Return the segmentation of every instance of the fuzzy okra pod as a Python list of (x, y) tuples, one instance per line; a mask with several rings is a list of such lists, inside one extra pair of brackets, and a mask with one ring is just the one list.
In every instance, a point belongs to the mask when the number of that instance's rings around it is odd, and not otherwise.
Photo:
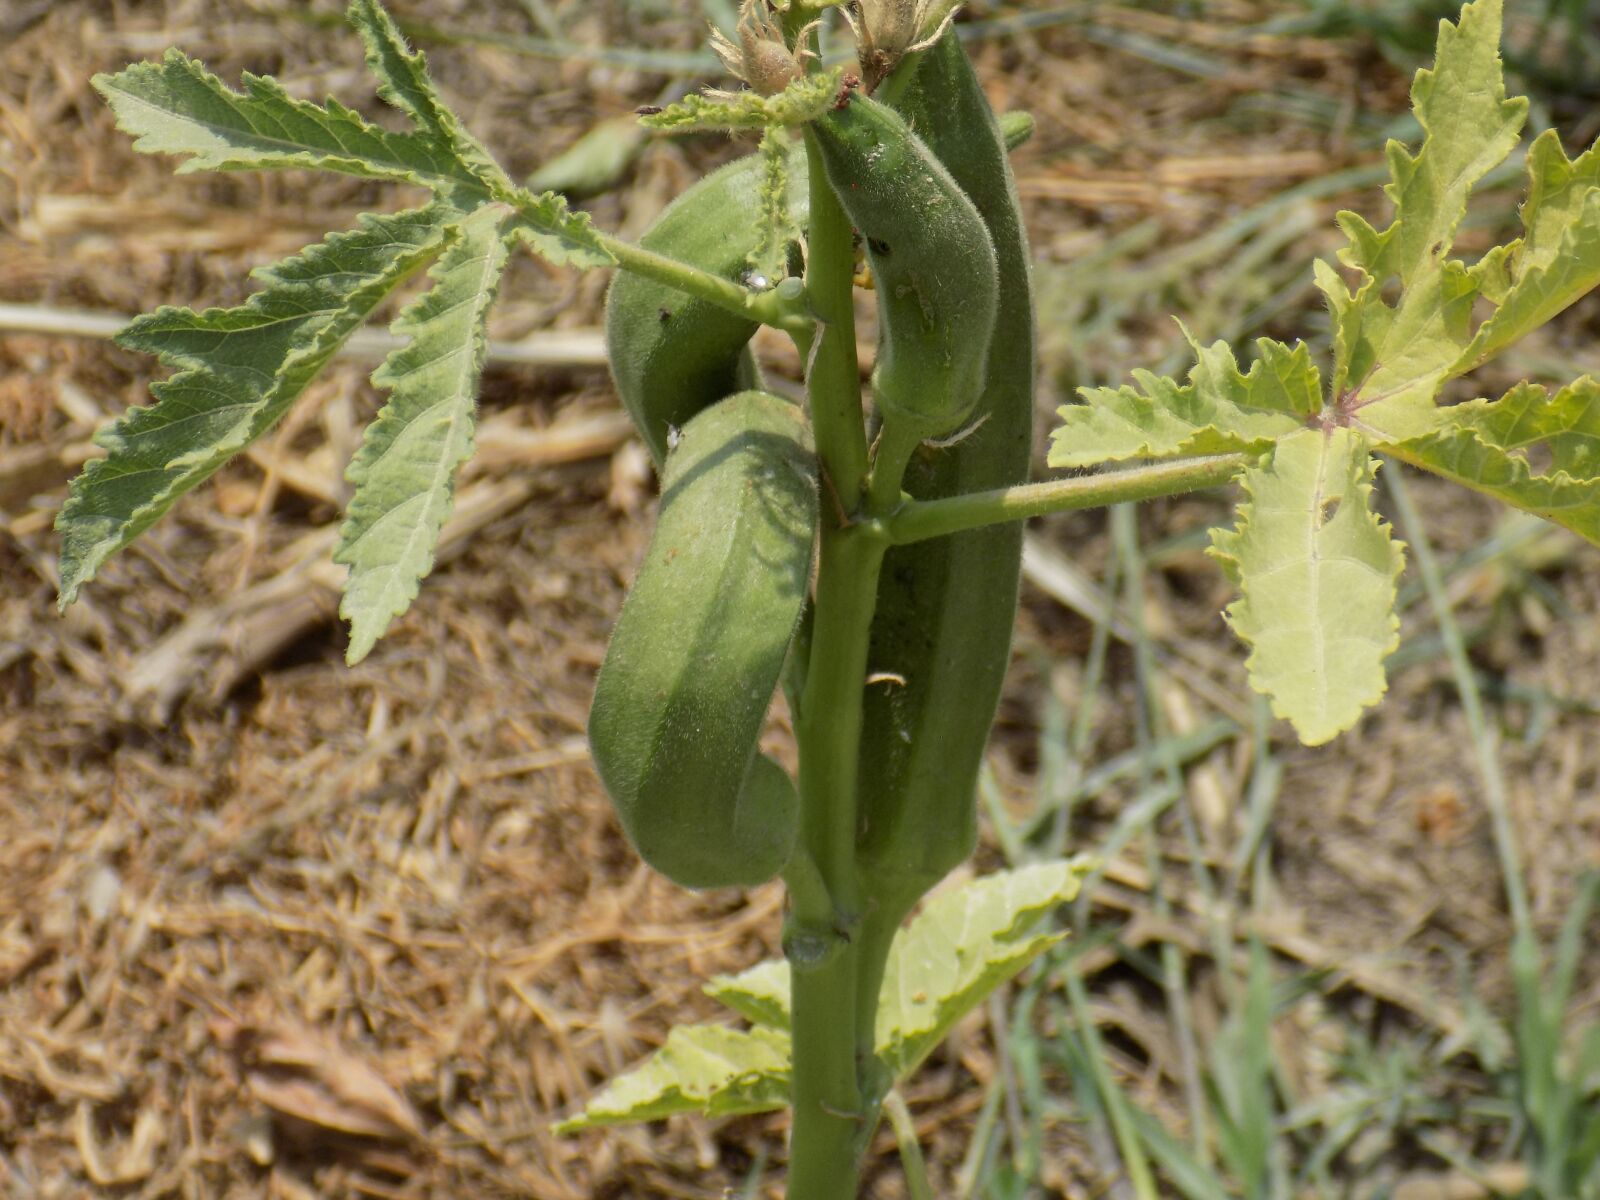
[[(618, 394), (659, 469), (666, 457), (670, 429), (683, 426), (697, 413), (731, 393), (759, 384), (759, 373), (748, 347), (758, 323), (638, 274), (622, 271), (615, 277), (607, 297), (605, 321), (608, 356)], [(758, 153), (735, 160), (700, 180), (669, 205), (640, 239), (641, 246), (730, 280), (749, 282), (748, 263), (761, 241), (763, 161)], [(803, 228), (808, 204), (804, 154), (798, 147), (787, 155), (788, 199), (792, 218)]]
[(798, 804), (795, 787), (782, 767), (757, 751), (761, 728), (806, 600), (817, 515), (816, 462), (803, 411), (779, 397), (753, 391), (732, 395), (690, 419), (667, 457), (659, 516), (646, 556), (618, 618), (596, 686), (589, 724), (592, 758), (630, 840), (647, 863), (686, 888), (756, 885), (776, 875), (788, 862), (797, 832)]
[[(976, 837), (976, 781), (1007, 666), (1017, 603), (1022, 525), (1010, 523), (890, 549), (882, 568), (869, 657), (871, 669), (890, 682), (874, 683), (867, 691), (861, 749), (861, 864), (884, 920), (896, 922), (917, 898), (971, 853)], [(1029, 250), (1002, 134), (958, 38), (948, 33), (923, 56), (899, 102), (902, 114), (977, 207), (998, 259), (998, 309), (971, 433), (949, 446), (924, 445), (909, 463), (903, 488), (923, 500), (1025, 483), (1031, 458), (1035, 351)]]
[(882, 419), (925, 439), (948, 435), (966, 421), (982, 393), (999, 292), (996, 257), (987, 226), (977, 208), (939, 159), (898, 113), (866, 96), (847, 92), (839, 105), (812, 124), (829, 182), (865, 243), (878, 298), (880, 341), (873, 381), (875, 402)]

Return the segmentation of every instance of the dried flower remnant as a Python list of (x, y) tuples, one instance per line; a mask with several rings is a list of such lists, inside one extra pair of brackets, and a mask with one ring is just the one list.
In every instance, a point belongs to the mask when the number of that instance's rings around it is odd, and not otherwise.
[[(712, 48), (730, 72), (759, 94), (765, 96), (776, 95), (804, 75), (804, 60), (811, 55), (803, 49), (798, 52), (790, 49), (781, 25), (766, 0), (744, 0), (735, 32), (737, 43), (713, 25), (711, 36)], [(812, 25), (801, 31), (796, 44), (804, 46)]]
[(869, 91), (890, 74), (904, 57), (930, 48), (949, 29), (961, 0), (855, 0), (843, 11), (857, 38), (859, 60), (866, 85)]

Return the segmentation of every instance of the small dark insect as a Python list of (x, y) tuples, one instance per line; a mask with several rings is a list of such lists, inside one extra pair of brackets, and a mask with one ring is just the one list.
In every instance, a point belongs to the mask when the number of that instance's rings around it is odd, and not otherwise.
[(642, 116), (657, 115), (664, 111), (662, 107), (657, 105), (641, 105), (634, 110), (636, 115)]
[(890, 244), (881, 239), (875, 238), (868, 238), (868, 245), (873, 253), (880, 256), (888, 256), (891, 252)]
[(658, 310), (658, 317), (661, 324), (665, 324), (669, 322), (673, 314), (670, 309), (663, 307)]

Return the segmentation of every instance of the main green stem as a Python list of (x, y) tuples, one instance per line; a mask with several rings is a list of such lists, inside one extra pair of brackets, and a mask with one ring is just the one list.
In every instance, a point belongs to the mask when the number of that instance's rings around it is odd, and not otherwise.
[(802, 809), (799, 852), (811, 860), (799, 878), (820, 878), (822, 887), (791, 888), (785, 948), (791, 963), (792, 1111), (788, 1200), (845, 1200), (853, 1195), (865, 1133), (878, 1119), (862, 1089), (863, 1069), (855, 1026), (858, 977), (880, 978), (882, 968), (863, 963), (861, 883), (856, 864), (858, 761), (869, 639), (880, 568), (888, 544), (871, 525), (858, 523), (869, 469), (854, 328), (852, 232), (808, 136), (811, 159), (811, 221), (807, 245), (807, 295), (818, 326), (806, 373), (813, 428), (825, 482), (823, 518), (809, 663), (795, 721)]

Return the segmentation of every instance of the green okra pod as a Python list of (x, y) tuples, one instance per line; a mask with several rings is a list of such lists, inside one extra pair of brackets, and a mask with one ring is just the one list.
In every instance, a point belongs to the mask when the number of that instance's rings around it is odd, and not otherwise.
[[(608, 292), (605, 321), (608, 357), (619, 396), (659, 468), (666, 458), (669, 432), (721, 398), (760, 382), (748, 347), (758, 323), (634, 273), (619, 270)], [(670, 204), (640, 240), (641, 246), (733, 281), (753, 283), (748, 262), (761, 243), (763, 163), (758, 153), (731, 162), (696, 183)], [(792, 218), (803, 228), (809, 204), (804, 151), (797, 145), (787, 156), (788, 198)]]
[(593, 760), (631, 842), (650, 865), (686, 888), (758, 885), (784, 869), (797, 834), (798, 802), (794, 785), (781, 767), (757, 751), (761, 728), (806, 600), (818, 510), (815, 458), (803, 411), (781, 398), (755, 391), (730, 396), (688, 420), (666, 461), (659, 517), (648, 550), (618, 619), (597, 682), (588, 726)]
[(812, 124), (829, 182), (864, 241), (878, 300), (880, 335), (873, 385), (878, 411), (886, 422), (899, 422), (919, 437), (941, 437), (964, 424), (982, 393), (999, 291), (995, 251), (981, 214), (944, 165), (898, 113), (862, 94), (846, 93), (839, 105)]
[[(894, 922), (924, 892), (971, 853), (976, 837), (976, 782), (1007, 666), (1017, 603), (1022, 528), (1013, 522), (889, 550), (882, 569), (868, 663), (880, 680), (867, 690), (861, 752), (862, 827), (858, 844), (865, 879)], [(998, 313), (971, 433), (950, 446), (924, 446), (910, 461), (903, 487), (923, 500), (1025, 483), (1031, 459), (1035, 358), (1030, 256), (1001, 132), (959, 41), (949, 33), (925, 53), (900, 102), (906, 119), (976, 205), (990, 234), (998, 260)]]

